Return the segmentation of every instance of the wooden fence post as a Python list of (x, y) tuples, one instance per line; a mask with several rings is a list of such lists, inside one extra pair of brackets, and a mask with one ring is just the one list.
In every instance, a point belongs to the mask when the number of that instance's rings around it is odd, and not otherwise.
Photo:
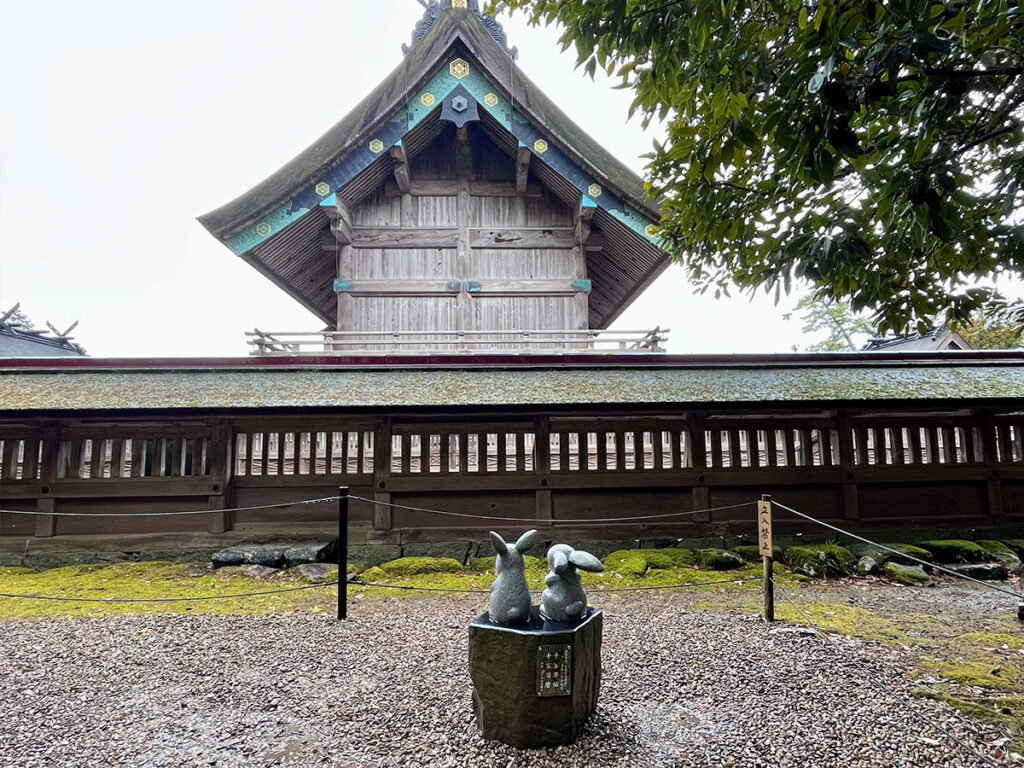
[(347, 619), (347, 589), (348, 579), (347, 574), (348, 552), (348, 529), (349, 517), (348, 502), (349, 490), (348, 486), (340, 486), (339, 492), (338, 539), (338, 581), (337, 616), (338, 620)]
[(774, 561), (773, 552), (771, 496), (767, 494), (763, 494), (758, 505), (758, 529), (759, 547), (763, 560), (764, 615), (764, 619), (769, 622), (775, 621), (773, 570)]

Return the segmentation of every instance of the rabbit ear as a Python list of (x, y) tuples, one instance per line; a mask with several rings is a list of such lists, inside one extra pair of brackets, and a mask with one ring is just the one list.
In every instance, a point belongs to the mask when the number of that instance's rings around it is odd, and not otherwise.
[(492, 545), (497, 553), (503, 555), (508, 553), (508, 545), (498, 533), (491, 531), (489, 534)]
[(563, 552), (560, 551), (553, 554), (551, 560), (552, 560), (551, 565), (552, 571), (557, 574), (563, 573), (567, 568), (569, 561)]
[(516, 542), (515, 547), (519, 552), (525, 552), (532, 548), (536, 542), (538, 535), (538, 530), (530, 530), (523, 534)]
[(571, 563), (581, 570), (593, 572), (602, 572), (604, 568), (600, 560), (594, 556), (586, 552), (577, 550), (572, 552), (568, 558)]

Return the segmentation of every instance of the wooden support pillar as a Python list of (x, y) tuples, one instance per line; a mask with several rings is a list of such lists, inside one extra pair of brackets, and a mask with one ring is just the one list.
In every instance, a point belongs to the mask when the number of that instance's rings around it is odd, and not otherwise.
[(843, 519), (854, 520), (859, 518), (859, 491), (855, 479), (855, 454), (853, 442), (853, 429), (848, 417), (840, 415), (837, 420), (837, 431), (839, 442), (839, 460), (840, 466), (845, 473), (847, 482), (843, 483), (841, 489), (841, 510)]
[(41, 513), (35, 517), (35, 527), (34, 536), (39, 537), (53, 537), (56, 533), (56, 519), (52, 514), (55, 510), (55, 499), (48, 495), (54, 492), (54, 485), (58, 476), (58, 464), (60, 456), (60, 430), (54, 426), (43, 430), (42, 439), (43, 444), (40, 471), (40, 488), (43, 495), (36, 500), (36, 512)]
[[(994, 420), (990, 413), (981, 413), (978, 418), (981, 428), (982, 454), (988, 477), (986, 481), (986, 513), (991, 516), (1001, 516), (1004, 512), (1002, 486), (999, 474), (999, 458), (997, 447), (999, 438)], [(944, 437), (949, 434), (952, 430), (946, 430)], [(955, 455), (951, 449), (949, 456)]]
[(537, 520), (546, 524), (551, 524), (553, 517), (552, 493), (548, 485), (550, 477), (550, 418), (545, 416), (541, 416), (534, 419), (534, 470), (538, 478), (539, 487), (535, 494), (535, 507)]
[(532, 154), (530, 149), (525, 145), (520, 142), (518, 147), (516, 159), (516, 192), (520, 195), (526, 194), (528, 182), (529, 170)]
[(392, 530), (392, 510), (390, 506), (391, 496), (388, 486), (391, 474), (391, 447), (392, 437), (390, 417), (381, 417), (374, 432), (373, 477), (374, 500), (382, 504), (374, 504), (373, 521), (374, 530)]
[[(227, 424), (215, 423), (211, 431), (210, 449), (211, 453), (210, 470), (211, 493), (208, 498), (208, 508), (212, 510), (225, 510), (234, 506), (233, 457), (233, 450), (235, 442), (233, 430)], [(233, 521), (231, 513), (224, 511), (215, 511), (208, 516), (208, 532), (214, 534), (224, 533), (231, 530)], [(268, 440), (264, 434), (264, 441)]]
[[(703, 415), (691, 415), (688, 422), (689, 431), (688, 436), (688, 442), (691, 448), (693, 468), (706, 478), (707, 464), (706, 426)], [(692, 488), (692, 510), (699, 510), (708, 509), (710, 505), (710, 489), (701, 481)], [(710, 513), (702, 512), (692, 517), (695, 522), (710, 522), (711, 518)]]
[[(457, 182), (456, 215), (458, 234), (456, 257), (457, 280), (467, 283), (475, 278), (471, 273), (470, 226), (471, 212), (470, 181), (473, 175), (472, 162), (472, 153), (468, 133), (468, 125), (457, 128), (455, 149)], [(473, 320), (474, 303), (467, 290), (461, 290), (457, 299), (458, 327), (464, 329), (479, 327)]]

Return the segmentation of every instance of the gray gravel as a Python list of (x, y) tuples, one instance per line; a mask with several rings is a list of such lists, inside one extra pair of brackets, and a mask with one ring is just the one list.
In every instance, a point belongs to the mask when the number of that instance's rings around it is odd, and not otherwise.
[(0, 658), (0, 765), (22, 768), (76, 766), (281, 766), (367, 768), (390, 766), (552, 766), (673, 766), (909, 768), (993, 765), (958, 747), (914, 717), (913, 712), (954, 732), (976, 750), (1001, 737), (1000, 732), (966, 720), (940, 703), (909, 699), (903, 673), (912, 663), (908, 654), (838, 637), (843, 652), (815, 637), (766, 627), (758, 618), (693, 612), (667, 594), (617, 598), (606, 610), (603, 683), (599, 708), (584, 737), (573, 746), (525, 752), (479, 739), (472, 720), (467, 663), (466, 625), (481, 609), (480, 599), (460, 598), (358, 604), (347, 623), (324, 614), (244, 617), (177, 615), (0, 623), (3, 654)]

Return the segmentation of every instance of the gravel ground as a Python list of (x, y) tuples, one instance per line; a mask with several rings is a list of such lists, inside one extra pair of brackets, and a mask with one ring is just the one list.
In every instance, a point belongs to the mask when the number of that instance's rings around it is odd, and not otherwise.
[[(467, 623), (482, 609), (478, 598), (452, 598), (360, 604), (344, 624), (325, 614), (232, 617), (176, 615), (2, 623), (0, 765), (20, 768), (78, 766), (286, 766), (352, 768), (395, 766), (595, 767), (694, 766), (908, 768), (935, 765), (961, 768), (1009, 764), (976, 756), (1002, 734), (983, 725), (967, 721), (943, 704), (909, 698), (904, 673), (912, 662), (908, 653), (836, 637), (841, 649), (791, 629), (770, 628), (756, 618), (689, 611), (682, 596), (659, 594), (621, 597), (606, 606), (603, 683), (598, 711), (578, 743), (555, 750), (519, 750), (483, 740), (474, 731), (467, 666)], [(961, 748), (919, 718), (941, 725), (970, 746)]]

